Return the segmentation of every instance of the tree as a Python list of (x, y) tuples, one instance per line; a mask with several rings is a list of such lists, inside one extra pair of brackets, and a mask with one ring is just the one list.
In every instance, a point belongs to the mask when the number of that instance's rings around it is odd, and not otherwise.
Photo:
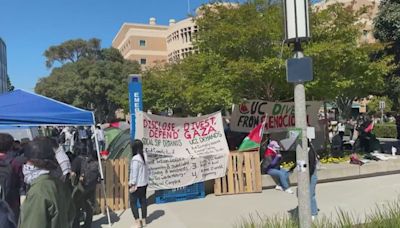
[(113, 48), (100, 49), (96, 56), (82, 57), (74, 62), (68, 62), (58, 67), (53, 68), (51, 74), (47, 77), (42, 78), (36, 83), (35, 91), (40, 94), (71, 104), (78, 107), (94, 111), (97, 121), (101, 122), (113, 120), (117, 109), (122, 108), (129, 111), (128, 100), (127, 75), (134, 73), (140, 73), (140, 65), (136, 62), (124, 60), (119, 51)]
[(400, 2), (397, 0), (381, 0), (379, 7), (379, 11), (377, 15), (374, 20), (374, 34), (376, 38), (384, 42), (389, 42), (395, 44), (394, 48), (399, 48), (400, 42)]
[(385, 101), (385, 104), (384, 113), (390, 112), (393, 106), (393, 102), (387, 97), (385, 96), (382, 97), (378, 96), (374, 96), (369, 102), (367, 105), (367, 111), (371, 114), (380, 114), (381, 110), (379, 108), (379, 102), (381, 101)]
[[(150, 108), (157, 107), (165, 110), (170, 101), (176, 106), (186, 109), (190, 113), (214, 111), (221, 107), (229, 107), (230, 102), (237, 103), (244, 99), (262, 99), (272, 101), (281, 100), (293, 100), (293, 85), (286, 82), (284, 61), (291, 56), (290, 49), (282, 43), (283, 31), (281, 5), (273, 2), (259, 1), (250, 1), (243, 4), (230, 6), (222, 5), (206, 6), (202, 8), (201, 15), (195, 19), (200, 31), (195, 35), (194, 44), (199, 53), (163, 69), (152, 70), (148, 73), (149, 77), (144, 77), (145, 89), (150, 91), (145, 92), (145, 106)], [(384, 84), (383, 76), (390, 70), (390, 57), (381, 58), (378, 54), (382, 48), (381, 44), (375, 45), (363, 44), (359, 42), (361, 26), (358, 22), (359, 16), (365, 12), (366, 8), (356, 11), (341, 4), (334, 4), (323, 10), (317, 10), (313, 12), (311, 24), (312, 28), (312, 40), (304, 46), (305, 55), (313, 57), (314, 73), (314, 80), (306, 84), (308, 100), (336, 100), (343, 117), (348, 118), (354, 98), (381, 92)], [(186, 88), (183, 92), (182, 86)]]
[(349, 118), (351, 113), (351, 108), (353, 100), (358, 97), (364, 97), (370, 94), (375, 94), (380, 92), (384, 86), (384, 76), (390, 69), (390, 58), (385, 58), (375, 59), (373, 55), (381, 50), (381, 46), (377, 45), (364, 44), (359, 42), (361, 26), (357, 19), (366, 11), (366, 7), (356, 11), (351, 7), (346, 7), (342, 4), (333, 4), (322, 10), (313, 13), (312, 28), (313, 33), (312, 42), (305, 46), (305, 53), (313, 58), (314, 72), (314, 80), (306, 84), (307, 88), (307, 96), (324, 100), (335, 100), (340, 111), (342, 118)]
[(282, 25), (276, 22), (281, 16), (281, 11), (279, 5), (268, 5), (263, 1), (247, 2), (238, 6), (215, 5), (211, 7), (204, 7), (201, 12), (202, 16), (195, 19), (200, 31), (195, 36), (194, 45), (200, 52), (184, 59), (177, 63), (169, 65), (161, 69), (152, 69), (143, 77), (144, 89), (144, 99), (145, 107), (162, 111), (170, 107), (176, 108), (186, 114), (208, 113), (223, 109), (229, 110), (232, 103), (237, 103), (245, 99), (255, 99), (280, 100), (292, 97), (290, 90), (291, 85), (286, 82), (284, 73), (285, 69), (281, 51)]
[(385, 44), (385, 50), (381, 55), (388, 56), (393, 55), (394, 57), (393, 62), (395, 66), (391, 72), (389, 72), (386, 78), (386, 93), (394, 102), (394, 107), (399, 107), (400, 103), (399, 99), (400, 95), (400, 2), (397, 0), (381, 0), (379, 7), (379, 11), (377, 15), (374, 20), (374, 33), (375, 37)]
[(100, 39), (93, 38), (87, 41), (82, 39), (70, 40), (66, 41), (59, 45), (51, 46), (43, 53), (46, 58), (46, 65), (49, 69), (53, 66), (54, 62), (59, 62), (60, 64), (64, 64), (68, 62), (72, 62), (73, 63), (77, 61), (82, 58), (93, 58), (97, 56), (100, 50)]
[(8, 91), (13, 91), (15, 88), (12, 84), (10, 79), (8, 74), (7, 77), (7, 85)]
[(143, 81), (144, 103), (145, 109), (150, 109), (156, 112), (166, 111), (168, 108), (172, 108), (177, 115), (195, 115), (199, 113), (209, 113), (229, 107), (232, 103), (232, 96), (231, 91), (226, 84), (228, 75), (224, 71), (221, 65), (223, 61), (215, 56), (203, 53), (196, 55), (192, 55), (185, 59), (179, 64), (173, 64), (158, 68), (154, 68), (144, 74)]

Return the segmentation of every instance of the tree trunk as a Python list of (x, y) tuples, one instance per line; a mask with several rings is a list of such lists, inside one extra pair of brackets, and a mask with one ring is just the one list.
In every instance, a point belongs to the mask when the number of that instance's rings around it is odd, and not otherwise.
[(336, 99), (336, 103), (339, 110), (339, 114), (342, 119), (347, 119), (351, 118), (352, 105), (354, 98), (355, 97), (346, 97), (342, 95), (341, 95)]

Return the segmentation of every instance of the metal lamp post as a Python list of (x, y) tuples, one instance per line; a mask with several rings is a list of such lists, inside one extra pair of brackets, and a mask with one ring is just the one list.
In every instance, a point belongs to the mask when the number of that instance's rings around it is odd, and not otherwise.
[(283, 0), (285, 32), (285, 42), (289, 44), (294, 44), (294, 57), (286, 61), (287, 73), (287, 82), (294, 83), (295, 119), (295, 124), (296, 128), (301, 129), (301, 144), (298, 144), (296, 148), (296, 159), (298, 174), (298, 194), (299, 224), (301, 228), (307, 228), (311, 227), (310, 183), (308, 160), (307, 124), (306, 111), (306, 104), (304, 82), (312, 80), (312, 59), (304, 56), (302, 52), (301, 43), (302, 41), (306, 41), (310, 38), (309, 15), (308, 11), (309, 7), (308, 0)]

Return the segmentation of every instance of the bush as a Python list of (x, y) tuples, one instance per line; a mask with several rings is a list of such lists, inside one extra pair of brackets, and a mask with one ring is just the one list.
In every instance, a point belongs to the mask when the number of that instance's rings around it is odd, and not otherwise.
[(374, 127), (373, 132), (376, 136), (378, 138), (397, 138), (397, 134), (396, 125), (392, 124), (376, 124)]

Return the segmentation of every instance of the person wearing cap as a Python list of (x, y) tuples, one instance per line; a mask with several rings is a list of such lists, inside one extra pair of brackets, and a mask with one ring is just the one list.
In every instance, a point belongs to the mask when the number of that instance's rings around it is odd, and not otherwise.
[(277, 141), (272, 140), (269, 144), (264, 154), (264, 158), (262, 162), (262, 171), (272, 176), (278, 183), (278, 185), (274, 188), (277, 190), (284, 191), (288, 193), (292, 194), (295, 193), (291, 190), (289, 182), (289, 173), (287, 170), (280, 168), (280, 163), (282, 156), (279, 152), (280, 151), (280, 147)]
[(26, 198), (22, 206), (18, 228), (71, 228), (74, 217), (74, 206), (71, 199), (71, 193), (64, 183), (54, 176), (50, 175), (50, 171), (51, 171), (57, 168), (57, 164), (53, 147), (47, 140), (40, 139), (36, 139), (27, 144), (24, 149), (27, 162), (23, 166), (24, 181), (30, 187), (27, 193)]

